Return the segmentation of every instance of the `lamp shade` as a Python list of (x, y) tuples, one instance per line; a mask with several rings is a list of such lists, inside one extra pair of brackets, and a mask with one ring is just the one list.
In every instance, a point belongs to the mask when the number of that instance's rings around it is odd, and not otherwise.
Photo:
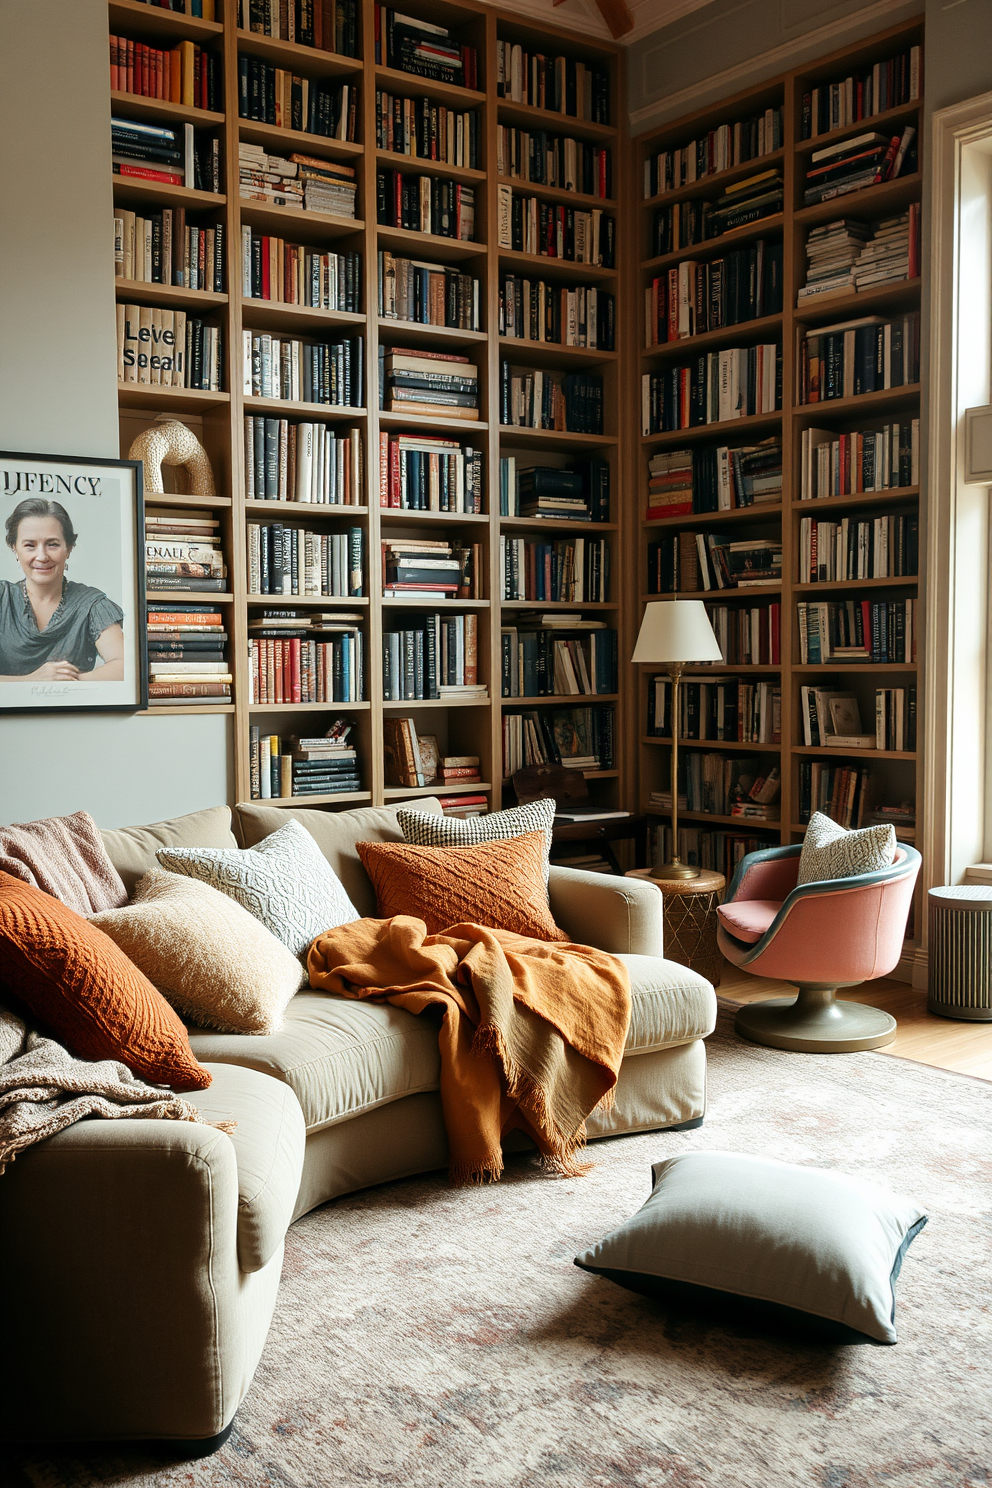
[(633, 663), (643, 663), (659, 665), (722, 660), (722, 654), (702, 601), (695, 599), (650, 603), (646, 605), (632, 659)]

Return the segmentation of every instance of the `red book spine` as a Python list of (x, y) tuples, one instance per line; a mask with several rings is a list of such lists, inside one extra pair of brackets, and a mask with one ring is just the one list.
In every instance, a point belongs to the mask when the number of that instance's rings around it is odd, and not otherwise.
[(401, 507), (402, 502), (401, 497), (402, 488), (401, 481), (401, 454), (397, 440), (391, 440), (390, 445), (389, 493), (388, 500), (388, 506), (397, 508)]
[(135, 91), (135, 57), (134, 42), (129, 39), (126, 44), (126, 67), (125, 90), (132, 93)]
[(300, 703), (302, 699), (301, 658), (301, 644), (299, 638), (293, 638), (290, 642), (290, 700), (294, 703)]
[(777, 602), (770, 605), (771, 647), (771, 665), (779, 665), (781, 658), (780, 641), (781, 619), (781, 604)]
[(114, 91), (119, 91), (119, 68), (118, 64), (119, 48), (118, 38), (112, 34), (110, 37), (110, 61), (111, 89)]

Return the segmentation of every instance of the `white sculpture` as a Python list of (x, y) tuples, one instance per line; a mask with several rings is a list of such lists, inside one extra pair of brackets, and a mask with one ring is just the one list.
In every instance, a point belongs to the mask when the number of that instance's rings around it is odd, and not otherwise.
[(191, 429), (167, 414), (157, 416), (153, 425), (136, 437), (129, 450), (129, 458), (142, 460), (145, 496), (164, 493), (162, 466), (182, 466), (186, 472), (188, 489), (184, 494), (192, 496), (212, 496), (217, 494), (211, 463), (204, 448)]

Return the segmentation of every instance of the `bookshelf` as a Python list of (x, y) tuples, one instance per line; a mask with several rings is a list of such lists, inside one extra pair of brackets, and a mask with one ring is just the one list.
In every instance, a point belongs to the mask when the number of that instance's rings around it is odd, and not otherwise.
[[(782, 303), (771, 315), (648, 346), (645, 305), (631, 305), (631, 341), (639, 347), (637, 373), (655, 373), (708, 352), (775, 341), (782, 347), (780, 411), (658, 433), (639, 433), (631, 442), (638, 487), (638, 593), (631, 604), (637, 620), (651, 598), (695, 597), (723, 607), (780, 604), (780, 654), (775, 665), (707, 666), (687, 672), (687, 682), (770, 683), (781, 688), (781, 738), (753, 743), (679, 736), (683, 759), (698, 781), (711, 754), (729, 761), (755, 756), (759, 775), (776, 766), (782, 778), (778, 820), (761, 821), (694, 809), (679, 812), (692, 838), (687, 857), (724, 872), (749, 847), (797, 842), (804, 830), (805, 782), (809, 768), (867, 769), (871, 808), (919, 800), (920, 754), (903, 733), (904, 748), (846, 748), (806, 742), (803, 687), (822, 687), (857, 695), (864, 733), (875, 733), (875, 689), (912, 688), (919, 672), (922, 633), (913, 660), (803, 662), (800, 605), (920, 600), (920, 569), (887, 568), (888, 577), (811, 581), (801, 570), (803, 519), (852, 524), (900, 514), (920, 523), (919, 455), (883, 490), (859, 490), (803, 500), (803, 431), (817, 429), (839, 436), (920, 419), (919, 370), (898, 386), (810, 403), (801, 402), (802, 357), (807, 334), (860, 317), (895, 319), (920, 309), (919, 268), (909, 277), (800, 298), (807, 272), (806, 245), (809, 232), (840, 219), (872, 225), (921, 203), (923, 92), (867, 117), (803, 138), (805, 96), (923, 43), (923, 22), (918, 17), (635, 139), (628, 260), (639, 295), (659, 276), (691, 259), (707, 265), (760, 240), (781, 242)], [(646, 517), (649, 505), (649, 459), (664, 452), (750, 445), (773, 435), (781, 440), (782, 498), (723, 510)], [(690, 532), (737, 542), (764, 540), (781, 544), (781, 582), (703, 594), (697, 584), (660, 594), (647, 592), (649, 545)], [(769, 109), (781, 109), (781, 138), (770, 152), (647, 196), (646, 163), (726, 124), (732, 125)], [(666, 253), (656, 253), (656, 210), (714, 201), (736, 184), (769, 169), (782, 173), (781, 209), (719, 235)], [(915, 128), (915, 160), (894, 179), (806, 205), (804, 193), (815, 153), (872, 131), (899, 136), (907, 124)], [(639, 807), (664, 822), (668, 810), (656, 795), (670, 789), (670, 743), (648, 726), (656, 668), (643, 667), (632, 691), (630, 734), (637, 738)], [(914, 841), (914, 825), (897, 824), (898, 835)]]
[[(405, 13), (443, 27), (478, 52), (477, 88), (436, 81), (375, 61), (375, 6), (357, 5), (357, 56), (347, 56), (239, 28), (237, 0), (214, 0), (211, 21), (134, 0), (110, 0), (109, 32), (164, 50), (186, 40), (210, 53), (219, 65), (221, 108), (208, 111), (114, 89), (110, 101), (113, 116), (181, 131), (188, 124), (219, 145), (219, 192), (115, 174), (113, 206), (143, 215), (181, 208), (190, 224), (224, 228), (223, 286), (206, 291), (118, 277), (117, 302), (196, 315), (223, 332), (223, 372), (219, 391), (120, 383), (121, 453), (160, 413), (172, 414), (193, 429), (211, 456), (218, 496), (186, 496), (180, 477), (166, 472), (166, 494), (149, 500), (151, 508), (217, 519), (227, 568), (224, 592), (154, 594), (160, 605), (208, 604), (223, 612), (233, 684), (230, 703), (149, 708), (151, 713), (219, 713), (232, 717), (236, 800), (252, 799), (251, 733), (315, 736), (338, 716), (353, 722), (361, 769), (361, 791), (267, 798), (271, 804), (333, 809), (435, 793), (484, 795), (492, 808), (514, 800), (503, 766), (503, 719), (514, 711), (576, 706), (615, 710), (614, 752), (606, 768), (586, 770), (594, 798), (613, 808), (627, 804), (632, 754), (625, 751), (620, 724), (627, 697), (622, 664), (618, 686), (607, 694), (501, 697), (502, 626), (530, 610), (605, 620), (617, 628), (619, 657), (630, 653), (628, 607), (622, 597), (628, 448), (621, 410), (625, 325), (620, 286), (629, 163), (623, 118), (623, 56), (619, 48), (471, 1), (417, 0)], [(252, 703), (248, 627), (267, 609), (354, 613), (364, 639), (364, 697), (359, 703)], [(333, 433), (359, 429), (363, 453), (361, 500), (344, 506), (247, 498), (244, 417), (318, 423)], [(479, 679), (487, 684), (487, 698), (384, 701), (383, 639), (405, 616), (426, 611), (477, 618)], [(363, 592), (359, 597), (263, 596), (248, 591), (249, 524), (270, 521), (330, 535), (358, 526), (363, 537)], [(242, 343), (245, 330), (310, 343), (362, 337), (365, 391), (356, 407), (254, 396), (243, 391)], [(398, 510), (380, 505), (379, 450), (381, 433), (436, 435), (482, 449), (483, 512)], [(361, 309), (347, 312), (245, 296), (242, 291), (242, 228), (320, 253), (358, 253), (361, 263)], [(609, 599), (590, 603), (501, 602), (500, 539), (503, 535), (546, 541), (582, 536), (604, 540), (611, 552)], [(501, 272), (545, 280), (557, 289), (602, 289), (617, 296), (611, 350), (498, 336)], [(355, 139), (340, 139), (239, 117), (239, 56), (285, 69), (315, 85), (348, 85), (359, 90)], [(379, 346), (465, 354), (478, 370), (479, 421), (380, 411), (377, 379)], [(516, 252), (500, 244), (497, 207), (500, 186), (556, 207), (602, 211), (616, 232), (613, 267)], [(453, 267), (480, 280), (480, 330), (453, 329), (380, 317), (377, 289), (379, 252)], [(521, 465), (573, 466), (594, 455), (610, 472), (609, 520), (595, 523), (500, 515), (500, 460), (510, 455)], [(502, 361), (559, 374), (590, 373), (602, 378), (602, 434), (500, 426), (500, 378)], [(294, 152), (355, 169), (355, 219), (239, 197), (239, 143), (285, 158)], [(379, 544), (404, 537), (481, 543), (480, 599), (426, 602), (383, 596)], [(609, 123), (502, 98), (497, 85), (498, 49), (506, 43), (607, 71)], [(565, 136), (613, 153), (610, 199), (495, 174), (498, 126)], [(477, 169), (377, 148), (377, 91), (479, 114)], [(475, 190), (475, 238), (471, 241), (377, 225), (377, 172), (393, 170), (447, 179)], [(405, 789), (386, 784), (384, 723), (397, 714), (412, 716), (420, 732), (437, 735), (442, 753), (479, 755), (481, 782)]]

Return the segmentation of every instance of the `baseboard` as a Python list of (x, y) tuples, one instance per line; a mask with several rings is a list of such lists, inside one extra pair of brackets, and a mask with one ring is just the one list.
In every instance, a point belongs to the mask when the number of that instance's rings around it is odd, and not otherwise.
[(924, 947), (917, 947), (914, 954), (911, 981), (914, 988), (924, 991), (928, 991), (928, 950)]

